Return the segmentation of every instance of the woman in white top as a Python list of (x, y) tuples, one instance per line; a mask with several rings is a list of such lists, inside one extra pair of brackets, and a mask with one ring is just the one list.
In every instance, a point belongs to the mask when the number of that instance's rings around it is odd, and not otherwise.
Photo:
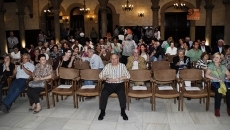
[(154, 30), (154, 38), (157, 38), (157, 40), (160, 40), (160, 30), (159, 32), (158, 28), (157, 26)]
[(140, 53), (141, 57), (143, 57), (145, 59), (146, 63), (149, 61), (149, 54), (147, 52), (147, 45), (145, 44), (141, 44), (140, 47)]
[(16, 61), (20, 60), (21, 56), (21, 54), (18, 47), (16, 46), (13, 47), (13, 52), (11, 52), (11, 56), (14, 61)]
[(170, 47), (168, 47), (165, 54), (168, 55), (176, 55), (177, 53), (177, 49), (174, 45), (174, 41), (170, 41)]

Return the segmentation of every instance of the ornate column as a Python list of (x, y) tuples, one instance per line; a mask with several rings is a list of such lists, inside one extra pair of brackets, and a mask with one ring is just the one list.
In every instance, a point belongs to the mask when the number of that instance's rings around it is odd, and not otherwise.
[(223, 4), (225, 5), (225, 19), (224, 26), (225, 24), (224, 31), (224, 40), (227, 45), (230, 45), (230, 36), (229, 38), (230, 30), (230, 16), (229, 18), (230, 14), (230, 0), (223, 0)]
[(55, 42), (59, 42), (60, 40), (60, 28), (59, 17), (60, 9), (60, 5), (62, 1), (63, 0), (50, 0), (51, 4), (52, 4), (53, 8), (52, 12), (54, 13), (54, 22), (55, 36)]
[(152, 23), (153, 29), (159, 26), (159, 21), (158, 12), (160, 8), (160, 6), (156, 5), (152, 5), (151, 7), (153, 14), (152, 19)]
[(2, 55), (8, 52), (7, 45), (5, 30), (5, 27), (4, 14), (6, 11), (4, 8), (4, 0), (0, 0), (0, 24), (1, 22), (0, 31), (0, 35), (1, 33), (0, 38), (0, 55)]
[(203, 7), (206, 9), (206, 17), (205, 32), (205, 36), (206, 42), (210, 45), (211, 45), (211, 41), (212, 31), (212, 11), (214, 7), (214, 4), (213, 6), (212, 1), (207, 0), (206, 3), (207, 4)]
[(16, 0), (16, 3), (18, 8), (16, 12), (16, 13), (18, 16), (19, 23), (19, 27), (20, 41), (21, 47), (25, 48), (26, 44), (25, 39), (25, 29), (24, 18), (25, 12), (24, 10), (26, 6), (26, 4), (28, 0)]
[(98, 0), (100, 5), (101, 19), (101, 29), (99, 27), (99, 30), (101, 30), (101, 34), (102, 37), (106, 36), (107, 30), (107, 6), (108, 0)]

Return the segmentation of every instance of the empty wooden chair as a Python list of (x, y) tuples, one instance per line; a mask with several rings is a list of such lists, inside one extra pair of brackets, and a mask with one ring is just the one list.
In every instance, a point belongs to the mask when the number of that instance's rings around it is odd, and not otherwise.
[[(80, 77), (78, 81), (78, 86), (76, 92), (76, 99), (77, 109), (78, 107), (78, 96), (84, 97), (99, 96), (99, 100), (100, 98), (101, 84), (101, 80), (99, 79), (99, 75), (101, 71), (102, 70), (90, 69), (86, 69), (84, 70), (80, 70)], [(93, 86), (94, 85), (82, 85), (82, 83), (84, 80), (88, 80), (97, 82), (97, 85)]]
[(90, 69), (90, 66), (88, 61), (84, 61), (76, 60), (75, 59), (74, 68), (79, 70)]
[[(167, 69), (163, 70), (154, 70), (154, 87), (153, 96), (154, 112), (156, 109), (156, 98), (160, 98), (167, 99), (174, 98), (174, 103), (176, 103), (176, 98), (178, 98), (178, 111), (180, 111), (180, 91), (177, 91), (176, 83), (180, 80), (177, 80), (176, 77), (176, 70), (170, 69)], [(157, 86), (159, 85), (165, 85), (163, 86)]]
[(151, 67), (152, 71), (156, 70), (169, 69), (170, 69), (170, 65), (169, 61), (156, 61), (151, 63)]
[(130, 84), (131, 83), (126, 83), (127, 95), (127, 101), (128, 111), (129, 109), (129, 105), (131, 96), (133, 98), (150, 98), (152, 105), (152, 111), (153, 109), (153, 101), (152, 103), (153, 97), (153, 80), (151, 76), (151, 71), (149, 70), (131, 70), (130, 72), (129, 70), (130, 76), (129, 82), (131, 81), (134, 82), (143, 82), (150, 81), (150, 86), (130, 86)]
[[(181, 90), (182, 97), (181, 101), (182, 101), (181, 109), (183, 112), (183, 107), (184, 97), (189, 98), (206, 98), (206, 111), (210, 110), (209, 109), (210, 93), (210, 81), (202, 77), (202, 71), (198, 69), (183, 69), (185, 70), (180, 70), (179, 75), (179, 77), (181, 82), (180, 87), (182, 87)], [(185, 86), (185, 82), (183, 81), (191, 81), (193, 82), (193, 86)], [(198, 82), (200, 81), (204, 82), (204, 88), (203, 88), (201, 83), (199, 87), (197, 83)]]
[(69, 85), (60, 85), (52, 90), (52, 96), (53, 106), (55, 106), (55, 102), (54, 97), (56, 94), (56, 99), (58, 95), (65, 96), (73, 96), (73, 100), (74, 108), (76, 108), (75, 95), (76, 85), (76, 81), (79, 80), (79, 70), (70, 68), (61, 68), (63, 67), (59, 68), (59, 74), (60, 72), (59, 76), (61, 79), (70, 80), (71, 82), (71, 84)]

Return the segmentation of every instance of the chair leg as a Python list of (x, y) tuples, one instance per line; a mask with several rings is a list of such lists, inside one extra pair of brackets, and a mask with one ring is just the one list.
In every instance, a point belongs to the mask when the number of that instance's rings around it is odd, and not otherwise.
[(43, 100), (43, 96), (41, 96), (41, 100)]
[(174, 98), (174, 104), (176, 104), (176, 98)]
[(154, 111), (156, 111), (156, 97), (154, 96), (155, 97), (151, 97), (152, 103), (151, 102), (152, 106), (152, 112), (154, 107)]
[(47, 109), (49, 109), (50, 108), (49, 97), (48, 95), (49, 93), (46, 94), (46, 99)]
[(200, 97), (199, 102), (201, 105), (202, 98), (201, 99)]
[(75, 94), (74, 92), (73, 97), (74, 108), (76, 108), (76, 103), (75, 98)]
[(209, 109), (210, 101), (210, 97), (207, 97), (206, 102), (206, 111), (210, 110)]
[(205, 98), (203, 98), (203, 103), (205, 103)]
[(181, 111), (183, 111), (184, 99), (184, 97), (181, 97)]
[(63, 96), (61, 96), (61, 100), (63, 100)]
[(52, 92), (52, 97), (53, 107), (55, 107), (55, 105), (54, 94)]
[(181, 100), (179, 95), (178, 99), (179, 97), (178, 102), (178, 111), (180, 111), (180, 100)]
[[(129, 112), (129, 104), (130, 102), (127, 103), (128, 109)], [(128, 95), (128, 100), (130, 100), (130, 97)]]
[(78, 95), (76, 93), (76, 106), (78, 110)]

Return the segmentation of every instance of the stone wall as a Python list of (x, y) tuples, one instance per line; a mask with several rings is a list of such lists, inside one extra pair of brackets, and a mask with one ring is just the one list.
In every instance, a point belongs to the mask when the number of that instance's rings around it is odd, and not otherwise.
[[(130, 12), (126, 12), (122, 10), (121, 5), (125, 4), (125, 0), (109, 0), (109, 3), (114, 6), (116, 12), (120, 17), (113, 20), (118, 20), (119, 24), (123, 26), (136, 26), (134, 25), (147, 26), (152, 25), (152, 15), (151, 4), (152, 6), (151, 0), (129, 0), (131, 4), (135, 5), (134, 6), (134, 10)], [(29, 12), (27, 8), (26, 7), (25, 13), (26, 11), (25, 20), (25, 29), (28, 30), (40, 29), (45, 27), (43, 10), (47, 4), (47, 0), (33, 0), (34, 2), (33, 6), (34, 10), (33, 12), (34, 14), (32, 20), (29, 16)], [(18, 30), (18, 18), (15, 12), (16, 7), (16, 3), (5, 3), (6, 12), (5, 14), (6, 30)], [(87, 19), (87, 15), (85, 15), (85, 24), (86, 36), (88, 36), (91, 28), (94, 27), (98, 30), (98, 24), (97, 11), (95, 11), (99, 4), (98, 0), (86, 0), (86, 3), (87, 7), (91, 9), (90, 14), (87, 14), (91, 16), (94, 15), (94, 21), (90, 21)], [(222, 0), (215, 0), (214, 3), (215, 6), (213, 10), (213, 25), (216, 26), (223, 26), (224, 24), (224, 17), (225, 13), (224, 12), (225, 8), (223, 4), (222, 5)], [(77, 4), (81, 5), (83, 4), (83, 0), (64, 0), (61, 4), (61, 15), (69, 16), (70, 14), (71, 8), (73, 4)], [(197, 26), (205, 26), (205, 17), (206, 15), (204, 7), (205, 3), (204, 0), (202, 0), (201, 5), (201, 18), (200, 20), (195, 22), (196, 27)], [(160, 0), (160, 1), (159, 5), (162, 6), (169, 2), (174, 0)], [(195, 1), (197, 0), (185, 0), (191, 3), (192, 5), (196, 6)], [(138, 12), (144, 12), (144, 17), (138, 17)], [(160, 24), (161, 16), (159, 10), (159, 26)]]

